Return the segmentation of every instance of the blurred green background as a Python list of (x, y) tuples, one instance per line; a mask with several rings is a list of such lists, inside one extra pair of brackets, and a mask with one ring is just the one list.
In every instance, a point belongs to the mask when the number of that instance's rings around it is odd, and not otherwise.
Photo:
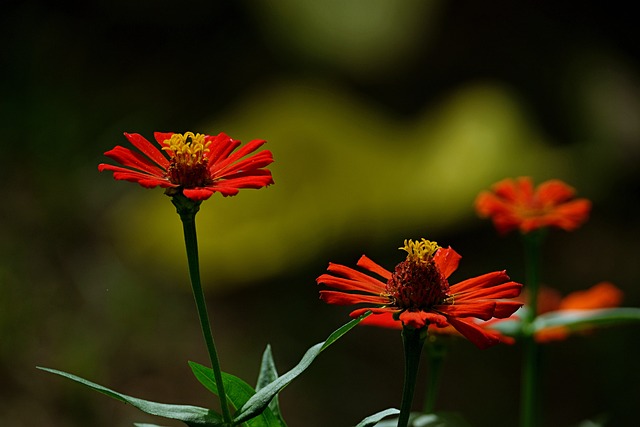
[[(537, 180), (563, 178), (595, 203), (590, 221), (575, 233), (553, 232), (545, 248), (542, 281), (567, 293), (609, 279), (625, 292), (624, 306), (640, 306), (639, 241), (640, 78), (637, 22), (626, 8), (598, 2), (349, 1), (269, 0), (223, 2), (188, 0), (177, 2), (106, 0), (84, 2), (8, 1), (0, 5), (0, 128), (2, 132), (0, 230), (0, 426), (125, 426), (144, 421), (174, 426), (63, 379), (35, 370), (36, 364), (66, 370), (131, 395), (157, 401), (212, 406), (213, 398), (192, 378), (186, 360), (208, 363), (187, 278), (180, 221), (162, 190), (146, 190), (96, 172), (104, 151), (125, 142), (122, 132), (137, 132), (151, 138), (154, 131), (226, 133), (240, 140), (267, 139), (274, 154), (274, 186), (225, 199), (216, 195), (204, 204), (198, 216), (202, 271), (223, 369), (254, 383), (262, 350), (270, 342), (281, 372), (293, 367), (305, 351), (347, 320), (348, 308), (324, 306), (318, 299), (315, 281), (330, 261), (352, 265), (363, 252), (390, 269), (400, 260), (402, 239), (426, 237), (454, 247), (464, 258), (452, 281), (506, 267), (514, 280), (524, 280), (518, 236), (497, 237), (488, 221), (479, 220), (473, 212), (474, 195), (502, 178), (529, 174)], [(291, 427), (350, 426), (376, 411), (400, 405), (403, 354), (398, 332), (361, 327), (348, 334), (280, 395), (284, 414)], [(635, 426), (640, 390), (638, 327), (625, 326), (547, 346), (544, 352), (544, 415), (547, 426), (572, 426), (589, 417), (606, 415), (610, 426)], [(480, 352), (467, 342), (455, 341), (447, 360), (438, 409), (461, 412), (473, 426), (512, 426), (517, 424), (520, 348), (504, 346)]]

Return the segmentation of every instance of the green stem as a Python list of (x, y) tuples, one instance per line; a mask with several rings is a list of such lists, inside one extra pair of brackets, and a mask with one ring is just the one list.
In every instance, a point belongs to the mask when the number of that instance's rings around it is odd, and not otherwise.
[(200, 279), (198, 250), (195, 220), (195, 216), (199, 209), (200, 202), (194, 202), (180, 194), (172, 197), (172, 201), (176, 207), (182, 221), (191, 284), (203, 335), (206, 344), (214, 375), (224, 421), (230, 426), (232, 421), (222, 378), (222, 373), (210, 325), (205, 298)]
[(415, 329), (407, 327), (403, 327), (402, 334), (405, 358), (405, 366), (404, 383), (401, 407), (399, 416), (398, 427), (407, 427), (410, 415), (417, 378), (420, 357), (423, 345), (427, 335), (427, 326), (420, 329)]
[(545, 230), (541, 229), (524, 235), (526, 287), (528, 292), (528, 311), (523, 320), (523, 359), (521, 405), (521, 427), (535, 427), (539, 425), (539, 397), (538, 393), (539, 385), (539, 349), (533, 335), (532, 326), (537, 314), (539, 282), (539, 270), (541, 250), (541, 246)]
[(441, 342), (435, 341), (431, 342), (427, 346), (428, 378), (428, 383), (424, 403), (423, 412), (427, 414), (434, 412), (436, 404), (437, 396), (439, 390), (440, 380), (442, 376), (442, 369), (447, 351), (447, 346)]

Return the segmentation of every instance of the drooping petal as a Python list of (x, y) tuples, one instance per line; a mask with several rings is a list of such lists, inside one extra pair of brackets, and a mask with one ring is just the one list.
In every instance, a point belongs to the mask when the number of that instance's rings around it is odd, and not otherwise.
[(184, 196), (192, 200), (196, 201), (200, 201), (207, 200), (215, 192), (208, 188), (184, 188), (183, 191)]
[(493, 315), (494, 318), (503, 319), (509, 318), (513, 314), (525, 304), (515, 301), (497, 301), (495, 309)]
[(479, 348), (483, 350), (499, 343), (500, 339), (496, 334), (479, 326), (470, 320), (465, 320), (454, 318), (448, 318), (449, 323), (466, 338)]

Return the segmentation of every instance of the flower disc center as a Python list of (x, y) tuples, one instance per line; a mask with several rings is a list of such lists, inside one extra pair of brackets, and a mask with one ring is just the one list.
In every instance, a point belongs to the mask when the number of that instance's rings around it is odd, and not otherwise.
[(448, 297), (449, 285), (447, 280), (440, 271), (433, 258), (440, 247), (434, 242), (423, 239), (418, 242), (405, 239), (405, 246), (399, 249), (405, 250), (408, 254), (406, 260), (397, 265), (386, 286), (386, 292), (394, 301), (397, 306), (403, 309), (427, 309), (444, 301)]
[(172, 183), (187, 188), (201, 187), (209, 185), (213, 182), (208, 167), (208, 157), (210, 141), (205, 141), (205, 135), (188, 132), (184, 134), (173, 134), (169, 140), (164, 141), (164, 147), (161, 148), (170, 154), (170, 164), (167, 170), (167, 177)]

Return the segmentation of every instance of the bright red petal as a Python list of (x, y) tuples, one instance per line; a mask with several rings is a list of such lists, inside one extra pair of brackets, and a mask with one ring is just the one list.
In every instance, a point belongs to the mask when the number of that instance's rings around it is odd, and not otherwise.
[(366, 256), (362, 255), (360, 259), (358, 260), (357, 265), (370, 271), (380, 276), (386, 280), (390, 280), (392, 273), (387, 270), (376, 263)]
[(494, 286), (509, 281), (509, 277), (504, 270), (489, 273), (462, 281), (450, 287), (450, 293), (454, 295), (459, 295), (465, 292), (478, 288), (484, 288)]
[(500, 339), (495, 334), (480, 327), (472, 321), (463, 320), (454, 318), (449, 318), (448, 320), (451, 325), (476, 346), (481, 349), (485, 349), (499, 343)]
[(149, 142), (149, 141), (139, 134), (135, 133), (134, 134), (124, 133), (125, 136), (130, 142), (150, 159), (160, 166), (161, 168), (165, 170), (169, 167), (169, 163), (168, 159), (164, 156), (158, 148)]
[(454, 250), (450, 247), (446, 248), (440, 248), (434, 256), (434, 262), (439, 270), (445, 278), (448, 278), (458, 267), (461, 256)]
[(387, 303), (387, 299), (377, 296), (347, 293), (338, 291), (320, 290), (320, 299), (329, 304), (342, 305), (353, 305), (362, 303), (369, 304), (374, 304), (381, 305)]
[(165, 171), (160, 168), (150, 161), (150, 159), (130, 149), (121, 146), (117, 146), (103, 154), (112, 159), (123, 166), (133, 168), (159, 178), (164, 178)]
[(321, 275), (317, 280), (318, 283), (323, 283), (328, 286), (343, 290), (363, 291), (378, 295), (385, 291), (385, 284), (378, 280), (354, 269), (338, 264), (330, 263), (327, 270), (332, 273), (345, 277), (343, 278), (335, 277), (328, 274)]

